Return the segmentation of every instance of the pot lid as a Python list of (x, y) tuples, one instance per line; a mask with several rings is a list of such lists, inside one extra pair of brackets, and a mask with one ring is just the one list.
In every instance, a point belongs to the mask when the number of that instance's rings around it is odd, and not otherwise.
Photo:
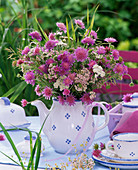
[(131, 97), (132, 97), (132, 101), (130, 102), (124, 102), (122, 103), (123, 107), (134, 108), (138, 108), (138, 93), (134, 93)]

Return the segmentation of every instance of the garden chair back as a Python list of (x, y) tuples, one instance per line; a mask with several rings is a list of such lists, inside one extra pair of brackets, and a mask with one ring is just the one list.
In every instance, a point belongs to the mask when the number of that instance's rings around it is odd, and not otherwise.
[[(128, 67), (128, 74), (130, 74), (130, 75), (134, 81), (134, 86), (130, 87), (129, 82), (130, 84), (130, 77), (127, 75), (123, 76), (123, 80), (119, 82), (115, 85), (111, 84), (111, 85), (110, 89), (106, 89), (106, 87), (102, 87), (101, 89), (97, 90), (94, 91), (96, 92), (105, 94), (109, 93), (107, 94), (120, 94), (125, 95), (123, 94), (138, 92), (138, 68), (132, 68)], [(138, 63), (138, 51), (119, 51), (121, 57), (123, 58), (124, 62), (127, 62)], [(135, 82), (136, 79), (136, 84)]]

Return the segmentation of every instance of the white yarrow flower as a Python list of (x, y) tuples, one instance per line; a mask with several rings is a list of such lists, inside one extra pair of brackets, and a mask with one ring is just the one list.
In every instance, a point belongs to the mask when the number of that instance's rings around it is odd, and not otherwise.
[(95, 76), (96, 79), (99, 75), (102, 77), (106, 76), (105, 75), (105, 72), (104, 72), (102, 67), (96, 64), (93, 66), (93, 72), (96, 73)]

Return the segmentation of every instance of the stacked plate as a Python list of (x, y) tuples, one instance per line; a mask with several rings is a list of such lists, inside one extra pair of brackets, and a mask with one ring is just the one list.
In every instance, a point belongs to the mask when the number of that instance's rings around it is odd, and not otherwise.
[(105, 149), (103, 151), (102, 149), (101, 156), (102, 157), (97, 157), (93, 156), (93, 159), (97, 162), (105, 166), (116, 168), (125, 169), (138, 169), (138, 159), (123, 159), (114, 154), (110, 153)]

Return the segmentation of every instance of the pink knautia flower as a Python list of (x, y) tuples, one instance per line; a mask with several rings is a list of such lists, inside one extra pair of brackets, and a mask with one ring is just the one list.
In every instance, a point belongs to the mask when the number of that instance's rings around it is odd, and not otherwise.
[(68, 76), (73, 82), (75, 79), (76, 73), (69, 73)]
[(36, 55), (40, 55), (40, 48), (39, 47), (35, 47), (33, 53), (34, 57)]
[(58, 23), (57, 21), (56, 25), (59, 27), (60, 31), (64, 31), (65, 34), (67, 32), (66, 25), (65, 27), (64, 23)]
[(42, 39), (41, 35), (36, 31), (29, 33), (29, 37), (30, 35), (32, 39), (37, 39), (35, 40), (41, 41)]
[(29, 47), (25, 47), (23, 51), (22, 49), (22, 55), (27, 55), (30, 50)]
[(66, 70), (66, 71), (70, 69), (70, 64), (67, 62), (62, 62), (61, 65), (62, 69)]
[(81, 61), (82, 62), (87, 59), (88, 55), (88, 51), (84, 48), (78, 47), (75, 51), (75, 56), (77, 61)]
[(111, 51), (110, 47), (106, 46), (105, 49), (107, 54)]
[(100, 157), (101, 150), (97, 149), (95, 151), (94, 149), (92, 155), (94, 155), (96, 157)]
[(59, 75), (61, 76), (69, 74), (68, 73), (68, 71), (62, 68), (60, 68)]
[(53, 69), (55, 73), (56, 73), (60, 72), (60, 67), (59, 66), (55, 66)]
[(50, 100), (50, 98), (52, 95), (52, 89), (47, 86), (46, 86), (42, 92), (42, 93), (45, 98)]
[(58, 43), (58, 41), (56, 40), (50, 40), (46, 42), (45, 47), (47, 50), (50, 50), (54, 48), (55, 46), (56, 48), (56, 43)]
[(72, 84), (74, 82), (68, 77), (66, 77), (63, 81), (63, 83), (66, 85), (64, 86), (68, 86)]
[(69, 55), (68, 51), (64, 51), (63, 54), (59, 54), (57, 58), (60, 62), (60, 60), (67, 61), (67, 56)]
[(34, 75), (33, 71), (30, 71), (26, 73), (24, 77), (26, 82), (27, 82), (27, 84), (35, 85), (33, 84), (35, 84), (35, 73)]
[(69, 95), (66, 97), (66, 101), (69, 106), (71, 106), (75, 105), (75, 97), (73, 95)]
[(105, 54), (106, 52), (105, 47), (101, 46), (99, 47), (98, 48), (97, 53), (100, 54)]
[(126, 94), (125, 96), (124, 94), (122, 100), (125, 102), (131, 102), (132, 98), (132, 94)]
[(22, 99), (21, 103), (22, 107), (25, 107), (27, 104), (28, 103), (26, 99)]
[(38, 84), (35, 88), (35, 91), (38, 96), (41, 96), (42, 93), (40, 92), (40, 88)]
[(68, 55), (67, 60), (70, 64), (73, 64), (75, 62), (74, 58), (75, 58), (73, 54), (69, 54), (71, 55)]
[(37, 68), (40, 69), (36, 71), (41, 75), (45, 74), (43, 73), (48, 73), (48, 66), (45, 64), (42, 65)]
[(105, 38), (104, 41), (111, 43), (116, 42), (118, 41), (114, 38), (110, 37), (109, 38)]
[(62, 105), (66, 104), (65, 103), (65, 101), (63, 97), (62, 96), (58, 96), (59, 103)]
[(5, 136), (4, 135), (0, 133), (0, 141), (1, 141), (5, 140)]
[(63, 94), (63, 95), (68, 96), (70, 94), (70, 90), (66, 89), (64, 89)]
[(88, 65), (90, 70), (92, 67), (93, 69), (93, 67), (96, 63), (96, 61), (92, 60), (91, 60)]
[(114, 72), (119, 74), (122, 75), (126, 74), (128, 72), (127, 68), (128, 67), (122, 64), (118, 63), (117, 63), (114, 68), (113, 70)]
[(94, 45), (95, 41), (95, 40), (90, 37), (87, 37), (83, 39), (80, 41), (84, 44), (91, 45), (89, 44)]
[(48, 66), (53, 63), (55, 63), (54, 59), (52, 58), (48, 59), (47, 59), (46, 63)]
[(81, 98), (81, 100), (83, 103), (88, 105), (92, 103), (92, 99), (91, 101), (90, 97), (88, 93), (85, 93)]
[(74, 20), (76, 25), (78, 25), (81, 29), (85, 29), (85, 26), (83, 22), (81, 22), (83, 21), (78, 19), (77, 21), (76, 19)]
[(20, 65), (24, 63), (24, 60), (20, 59), (18, 60), (17, 61), (17, 65)]
[(94, 37), (96, 40), (97, 38), (97, 33), (94, 31), (92, 29), (90, 35)]
[(119, 58), (119, 51), (118, 50), (114, 50), (113, 49), (112, 54), (115, 60), (118, 60)]
[(49, 33), (49, 40), (55, 40), (55, 33)]

